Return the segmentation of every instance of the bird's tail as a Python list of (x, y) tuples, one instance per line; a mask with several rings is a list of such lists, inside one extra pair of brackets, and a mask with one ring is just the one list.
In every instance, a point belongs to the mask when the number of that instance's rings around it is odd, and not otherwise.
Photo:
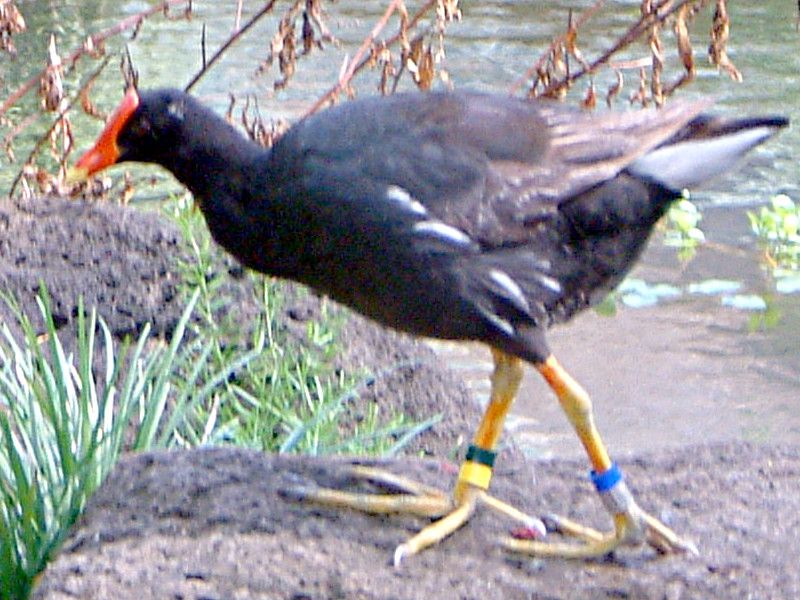
[(740, 158), (751, 149), (771, 137), (788, 124), (788, 119), (777, 116), (736, 119), (699, 115), (671, 138), (629, 165), (627, 169), (630, 173), (658, 183), (673, 190), (680, 190), (696, 186), (732, 168)]

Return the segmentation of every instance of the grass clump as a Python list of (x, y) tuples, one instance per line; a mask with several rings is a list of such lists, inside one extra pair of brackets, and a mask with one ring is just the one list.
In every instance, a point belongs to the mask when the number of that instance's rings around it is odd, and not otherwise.
[(247, 274), (257, 298), (255, 315), (244, 324), (233, 299), (226, 291), (227, 271), (221, 270), (205, 226), (185, 200), (173, 203), (170, 210), (186, 236), (189, 252), (181, 267), (184, 310), (168, 341), (151, 337), (148, 325), (134, 341), (117, 342), (100, 316), (79, 304), (74, 345), (65, 344), (54, 321), (46, 290), (37, 298), (44, 329), (38, 330), (11, 297), (4, 297), (14, 316), (11, 323), (0, 322), (0, 600), (23, 600), (30, 595), (36, 575), (44, 569), (92, 496), (124, 451), (217, 444), (228, 444), (281, 452), (393, 454), (438, 419), (415, 425), (402, 415), (382, 415), (376, 405), (367, 407), (357, 427), (346, 426), (343, 417), (370, 377), (364, 373), (350, 374), (335, 370), (330, 359), (337, 351), (338, 320), (324, 313), (319, 319), (308, 321), (304, 340), (291, 340), (279, 322), (282, 295), (281, 284), (264, 277)]
[[(38, 335), (32, 323), (11, 298), (4, 298), (14, 313), (20, 336), (14, 334), (8, 323), (0, 324), (0, 598), (7, 600), (28, 598), (35, 576), (42, 571), (91, 496), (116, 463), (127, 437), (130, 450), (152, 448), (162, 421), (178, 352), (197, 294), (189, 301), (168, 346), (144, 352), (149, 332), (146, 326), (133, 348), (127, 344), (116, 350), (110, 331), (93, 309), (87, 316), (81, 304), (78, 316), (77, 359), (66, 351), (55, 326), (47, 295), (43, 290), (37, 303), (45, 324), (43, 335)], [(98, 346), (102, 346), (103, 367), (98, 375), (92, 367)], [(95, 335), (99, 334), (102, 343), (96, 344)]]

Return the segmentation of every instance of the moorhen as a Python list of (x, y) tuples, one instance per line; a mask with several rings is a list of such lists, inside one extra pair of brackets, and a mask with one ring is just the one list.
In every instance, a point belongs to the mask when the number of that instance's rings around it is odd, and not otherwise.
[(683, 190), (729, 168), (741, 156), (788, 124), (783, 117), (723, 119), (702, 114), (709, 101), (673, 102), (659, 110), (596, 113), (574, 110), (558, 103), (472, 93), (412, 93), (351, 101), (302, 120), (268, 150), (246, 139), (224, 120), (180, 90), (129, 91), (94, 145), (75, 165), (70, 178), (87, 177), (115, 163), (135, 161), (161, 164), (189, 188), (201, 208), (214, 239), (242, 263), (257, 271), (301, 282), (386, 326), (423, 336), (483, 342), (491, 348), (495, 367), (489, 404), (461, 468), (452, 495), (373, 469), (357, 469), (358, 475), (403, 493), (365, 494), (328, 489), (287, 490), (295, 498), (378, 513), (403, 512), (442, 517), (396, 548), (395, 563), (446, 537), (469, 519), (478, 504), (488, 505), (538, 531), (541, 522), (488, 495), (497, 442), (520, 383), (523, 361), (533, 364), (551, 387), (590, 457), (593, 484), (614, 521), (614, 530), (604, 534), (559, 517), (552, 520), (556, 529), (581, 540), (576, 543), (508, 538), (505, 547), (540, 556), (593, 557), (605, 555), (621, 544), (646, 541), (661, 552), (697, 550), (639, 507), (595, 428), (589, 396), (553, 357), (545, 339), (546, 329), (601, 300), (625, 276), (641, 252), (654, 225)]

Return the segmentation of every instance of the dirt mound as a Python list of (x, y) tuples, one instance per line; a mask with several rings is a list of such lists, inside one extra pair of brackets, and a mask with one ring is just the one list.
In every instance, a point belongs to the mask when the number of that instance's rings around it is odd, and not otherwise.
[[(180, 233), (159, 214), (104, 204), (92, 204), (57, 198), (41, 198), (30, 200), (0, 200), (0, 289), (13, 293), (31, 319), (39, 316), (34, 300), (43, 281), (46, 285), (52, 301), (53, 316), (58, 327), (72, 323), (78, 312), (78, 297), (83, 296), (86, 307), (96, 306), (114, 334), (118, 336), (139, 331), (145, 322), (150, 322), (157, 332), (168, 331), (176, 323), (182, 308), (176, 294), (177, 276), (174, 269), (174, 259), (179, 251)], [(0, 318), (7, 322), (9, 315), (5, 303), (0, 303)]]
[[(394, 547), (425, 523), (408, 517), (376, 517), (300, 504), (283, 498), (277, 490), (298, 483), (344, 486), (339, 468), (343, 460), (268, 455), (237, 449), (202, 449), (186, 452), (144, 454), (125, 458), (92, 500), (86, 514), (42, 579), (36, 599), (92, 598), (425, 599), (435, 598), (490, 599), (545, 598), (800, 598), (800, 578), (795, 562), (800, 553), (800, 494), (800, 451), (795, 448), (768, 448), (745, 445), (715, 445), (622, 461), (634, 490), (640, 490), (642, 504), (699, 544), (701, 557), (659, 556), (650, 550), (628, 549), (609, 559), (590, 563), (532, 559), (505, 553), (494, 541), (508, 530), (509, 524), (482, 509), (472, 522), (441, 545), (409, 559), (398, 570), (389, 565)], [(503, 455), (492, 488), (497, 495), (530, 512), (563, 510), (573, 517), (600, 526), (609, 526), (586, 478), (583, 462), (523, 462)], [(383, 463), (391, 469), (434, 485), (454, 479), (450, 469), (440, 462), (405, 459)]]

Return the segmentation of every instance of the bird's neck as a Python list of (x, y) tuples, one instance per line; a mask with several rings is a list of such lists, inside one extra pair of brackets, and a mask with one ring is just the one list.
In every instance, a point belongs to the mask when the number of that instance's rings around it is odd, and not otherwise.
[[(268, 162), (269, 152), (240, 134), (237, 130), (211, 111), (200, 107), (201, 112), (186, 119), (186, 129), (183, 133), (184, 143), (178, 151), (168, 158), (165, 165), (192, 193), (203, 213), (213, 237), (221, 245), (245, 263), (251, 262), (242, 255), (251, 253), (248, 243), (254, 239), (253, 203), (266, 201), (267, 189), (261, 189), (264, 182), (264, 169)], [(269, 239), (268, 231), (260, 231), (261, 240)]]
[(193, 194), (201, 205), (242, 201), (241, 192), (246, 187), (248, 174), (252, 172), (252, 166), (269, 152), (246, 138), (219, 116), (204, 107), (199, 107), (200, 112), (186, 119), (184, 132), (182, 136), (186, 142), (174, 153), (169, 156), (165, 165)]

